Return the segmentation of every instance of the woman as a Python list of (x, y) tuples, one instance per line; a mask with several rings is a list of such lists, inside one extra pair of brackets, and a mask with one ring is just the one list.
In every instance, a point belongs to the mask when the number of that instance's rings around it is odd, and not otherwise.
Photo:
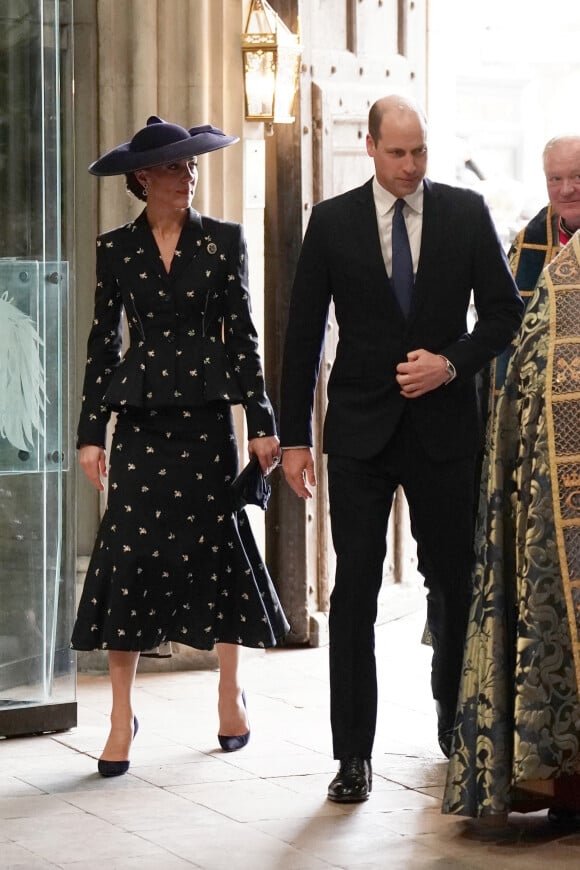
[(580, 551), (580, 443), (580, 232), (576, 235), (545, 269), (527, 309), (497, 405), (487, 469), (489, 477), (481, 497), (474, 593), (467, 638), (457, 717), (442, 811), (504, 822), (510, 811), (524, 812), (547, 808), (551, 823), (577, 826), (580, 820), (580, 588), (577, 555)]
[[(130, 747), (138, 726), (131, 697), (139, 653), (171, 640), (202, 649), (216, 648), (219, 660), (219, 741), (226, 752), (246, 745), (250, 732), (239, 675), (240, 646), (272, 647), (289, 629), (267, 570), (259, 557), (244, 511), (232, 511), (228, 487), (237, 474), (237, 448), (230, 405), (242, 403), (247, 417), (249, 454), (257, 457), (264, 475), (278, 463), (280, 452), (273, 413), (265, 389), (248, 295), (246, 247), (241, 226), (201, 215), (190, 207), (198, 179), (197, 156), (239, 141), (208, 125), (186, 129), (153, 116), (131, 140), (106, 153), (88, 169), (97, 176), (125, 174), (128, 188), (148, 204), (136, 220), (102, 235), (97, 239), (97, 285), (78, 433), (79, 463), (90, 482), (100, 491), (107, 473), (104, 432), (112, 410), (118, 413), (109, 462), (108, 501), (85, 582), (72, 639), (73, 649), (108, 649), (112, 694), (111, 729), (99, 762), (99, 772), (108, 777), (127, 772)], [(121, 359), (123, 309), (128, 322), (130, 346)]]

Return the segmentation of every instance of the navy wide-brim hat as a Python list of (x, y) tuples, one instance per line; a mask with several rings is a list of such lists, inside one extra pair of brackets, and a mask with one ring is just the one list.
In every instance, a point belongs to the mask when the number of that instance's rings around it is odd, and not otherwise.
[(223, 148), (238, 141), (239, 137), (228, 136), (222, 131), (210, 125), (203, 125), (187, 129), (175, 124), (167, 122), (156, 116), (150, 116), (147, 121), (147, 125), (136, 133), (131, 140), (107, 152), (89, 166), (89, 172), (97, 176), (107, 176), (120, 175), (178, 160), (186, 159)]

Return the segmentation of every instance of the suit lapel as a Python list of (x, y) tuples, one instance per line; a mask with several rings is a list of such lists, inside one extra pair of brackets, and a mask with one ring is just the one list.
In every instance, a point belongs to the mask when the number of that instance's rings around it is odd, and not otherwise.
[(160, 255), (160, 253), (148, 223), (146, 215), (146, 210), (143, 210), (133, 223), (128, 226), (131, 233), (131, 243), (139, 257), (139, 262), (142, 262), (145, 270), (152, 272), (165, 282), (167, 277)]
[(443, 228), (444, 221), (441, 220), (440, 211), (437, 201), (440, 195), (433, 186), (429, 179), (424, 179), (424, 198), (420, 253), (415, 285), (410, 319), (414, 319), (422, 307), (425, 297), (425, 289), (429, 276), (430, 266), (439, 256), (444, 241)]
[(372, 187), (372, 179), (356, 191), (358, 195), (356, 205), (356, 211), (352, 215), (356, 236), (355, 242), (369, 267), (377, 274), (377, 281), (384, 282), (390, 291), (390, 284), (385, 267), (382, 251)]
[(199, 255), (203, 240), (203, 231), (201, 215), (193, 209), (189, 207), (188, 215), (179, 239), (172, 262), (169, 274), (167, 274), (152, 232), (147, 221), (145, 209), (129, 227), (132, 234), (132, 242), (142, 257), (147, 269), (151, 270), (166, 284), (180, 276), (187, 268), (193, 259)]
[(399, 319), (404, 324), (406, 320), (396, 300), (392, 286), (386, 270), (382, 251), (372, 186), (373, 182), (371, 178), (365, 185), (358, 189), (359, 196), (357, 214), (352, 216), (356, 222), (360, 250), (364, 253), (365, 261), (373, 277), (373, 282), (377, 289), (382, 301), (386, 301), (390, 311), (390, 315)]
[(188, 268), (193, 260), (199, 256), (200, 252), (203, 248), (203, 225), (201, 215), (190, 207), (188, 217), (183, 227), (172, 262), (169, 277), (173, 281), (179, 278)]

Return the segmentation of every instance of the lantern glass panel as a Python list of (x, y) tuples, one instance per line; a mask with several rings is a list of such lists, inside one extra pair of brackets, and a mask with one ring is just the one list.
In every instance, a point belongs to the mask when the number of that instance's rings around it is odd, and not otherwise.
[(248, 23), (246, 29), (246, 33), (258, 34), (275, 33), (275, 25), (273, 17), (274, 13), (268, 5), (260, 0), (254, 0), (251, 7), (248, 19)]
[(245, 73), (247, 116), (257, 118), (273, 119), (274, 110), (274, 95), (276, 82), (274, 50), (246, 50), (245, 55)]
[(294, 119), (292, 111), (296, 91), (298, 54), (295, 47), (280, 46), (278, 50), (278, 58), (276, 74), (274, 121), (278, 123), (291, 123)]

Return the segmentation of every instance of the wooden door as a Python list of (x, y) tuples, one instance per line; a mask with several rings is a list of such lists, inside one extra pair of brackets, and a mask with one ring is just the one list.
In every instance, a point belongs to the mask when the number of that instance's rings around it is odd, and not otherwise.
[[(375, 100), (390, 93), (408, 94), (423, 103), (426, 89), (426, 0), (279, 0), (271, 3), (291, 29), (298, 19), (304, 48), (296, 123), (291, 130), (278, 127), (268, 146), (272, 161), (267, 183), (270, 194), (267, 215), (266, 272), (277, 285), (277, 298), (270, 301), (277, 314), (276, 326), (284, 319), (290, 290), (289, 273), (293, 271), (298, 250), (296, 221), (300, 221), (300, 238), (306, 227), (313, 204), (363, 183), (373, 174), (373, 165), (366, 152), (365, 141), (369, 108)], [(318, 484), (314, 501), (304, 505), (281, 491), (269, 520), (271, 552), (275, 550), (275, 571), (279, 579), (282, 599), (293, 627), (293, 638), (317, 644), (325, 641), (325, 629), (334, 572), (334, 553), (331, 542), (325, 462), (321, 449), (321, 432), (326, 409), (326, 387), (335, 352), (338, 331), (331, 311), (320, 374), (315, 412), (315, 450)], [(391, 581), (401, 579), (407, 563), (412, 566), (415, 548), (407, 544), (404, 499), (398, 495), (384, 579)], [(271, 331), (266, 337), (268, 367), (274, 378), (278, 371), (281, 348)], [(274, 222), (268, 220), (268, 214), (277, 216)], [(300, 190), (301, 202), (295, 201)]]

